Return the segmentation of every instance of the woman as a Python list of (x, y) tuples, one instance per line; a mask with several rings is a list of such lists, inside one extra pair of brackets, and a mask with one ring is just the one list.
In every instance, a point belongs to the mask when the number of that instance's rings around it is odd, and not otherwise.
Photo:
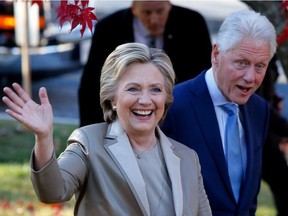
[(13, 84), (14, 91), (6, 86), (3, 91), (8, 95), (2, 99), (9, 108), (6, 112), (34, 132), (36, 140), (31, 159), (31, 178), (36, 194), (42, 202), (51, 203), (68, 201), (75, 193), (76, 197), (75, 215), (134, 215), (211, 215), (211, 211), (202, 180), (198, 158), (195, 152), (181, 144), (166, 137), (158, 127), (173, 100), (172, 95), (175, 75), (169, 57), (159, 49), (150, 49), (145, 45), (137, 43), (128, 43), (118, 46), (107, 58), (102, 69), (100, 97), (106, 123), (94, 124), (77, 129), (69, 136), (67, 149), (56, 159), (53, 144), (53, 117), (52, 110), (45, 88), (40, 88), (39, 93), (41, 105), (36, 104), (18, 84)]

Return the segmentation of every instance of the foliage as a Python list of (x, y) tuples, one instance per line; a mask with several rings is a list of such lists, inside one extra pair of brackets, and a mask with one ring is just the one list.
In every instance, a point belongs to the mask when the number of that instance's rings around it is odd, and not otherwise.
[[(29, 162), (31, 151), (34, 145), (34, 135), (24, 127), (14, 120), (0, 120), (0, 186), (0, 216), (14, 216), (18, 215), (27, 216), (37, 215), (46, 216), (68, 216), (73, 215), (73, 207), (75, 203), (74, 199), (65, 203), (58, 203), (51, 205), (45, 204), (38, 201), (29, 178), (30, 173)], [(58, 125), (54, 125), (54, 141), (57, 157), (66, 148), (66, 141), (68, 137), (76, 127), (75, 125)]]
[[(69, 0), (61, 0), (59, 7), (55, 10), (57, 10), (57, 19), (59, 19), (59, 24), (61, 28), (65, 22), (69, 22), (71, 23), (71, 27), (70, 32), (75, 29), (79, 24), (83, 27), (80, 30), (81, 36), (82, 38), (87, 25), (90, 30), (92, 34), (93, 22), (95, 20), (97, 20), (97, 18), (93, 11), (94, 9), (93, 7), (89, 7), (89, 0), (75, 0), (73, 5), (67, 1)], [(40, 7), (43, 3), (43, 0), (32, 0), (32, 4), (38, 4)]]
[[(279, 46), (282, 42), (283, 42), (287, 40), (288, 36), (288, 23), (286, 20), (286, 24), (285, 27), (278, 35), (277, 42)], [(285, 14), (286, 16), (288, 4), (288, 0), (284, 0), (281, 5), (281, 12), (282, 10)]]
[(68, 216), (73, 215), (73, 207), (75, 203), (74, 197), (69, 202), (63, 203), (49, 204), (45, 204), (39, 201), (38, 200), (33, 190), (33, 188), (29, 178), (30, 169), (28, 163), (22, 164), (15, 164), (0, 164), (0, 183), (2, 187), (0, 187), (0, 215), (5, 216), (14, 216), (18, 215), (27, 216), (39, 215), (44, 216)]
[[(0, 123), (0, 163), (25, 163), (29, 161), (31, 152), (34, 146), (34, 135), (28, 130), (19, 123), (15, 121), (5, 120), (1, 120)], [(66, 142), (68, 137), (76, 127), (75, 125), (54, 125), (54, 143), (55, 147), (56, 155), (59, 155), (66, 147)]]

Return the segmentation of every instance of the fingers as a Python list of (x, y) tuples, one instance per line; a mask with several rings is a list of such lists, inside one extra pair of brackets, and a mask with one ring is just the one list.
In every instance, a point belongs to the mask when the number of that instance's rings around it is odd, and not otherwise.
[[(3, 90), (8, 97), (9, 97), (10, 101), (12, 101), (18, 106), (21, 108), (24, 106), (27, 101), (31, 100), (31, 99), (28, 93), (17, 83), (13, 83), (12, 86), (15, 91), (14, 91), (10, 88), (9, 87), (5, 87)], [(11, 104), (10, 102), (9, 104)]]
[(45, 105), (50, 104), (46, 88), (42, 87), (39, 89), (39, 96), (41, 104)]
[(12, 101), (11, 101), (9, 97), (5, 96), (2, 98), (2, 101), (7, 105), (10, 110), (11, 111), (6, 110), (6, 111), (9, 115), (11, 112), (12, 111), (19, 114), (21, 113), (22, 108), (18, 105)]
[[(4, 96), (2, 100), (11, 110), (19, 114), (20, 114), (25, 105), (29, 104), (33, 106), (39, 107), (39, 105), (33, 101), (27, 92), (17, 83), (13, 83), (12, 85), (14, 90), (6, 86), (3, 90), (6, 94), (8, 96)], [(50, 105), (46, 88), (42, 87), (39, 90), (39, 96), (41, 104), (42, 105)]]

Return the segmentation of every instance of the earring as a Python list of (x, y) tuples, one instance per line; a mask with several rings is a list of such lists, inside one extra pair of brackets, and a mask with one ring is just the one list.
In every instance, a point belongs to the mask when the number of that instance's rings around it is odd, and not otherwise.
[(113, 111), (116, 111), (116, 105), (113, 105), (112, 108)]

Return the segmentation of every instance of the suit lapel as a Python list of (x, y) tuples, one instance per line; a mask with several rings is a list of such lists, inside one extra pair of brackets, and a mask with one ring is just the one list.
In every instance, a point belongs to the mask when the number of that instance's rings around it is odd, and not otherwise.
[(181, 175), (181, 171), (180, 167), (181, 159), (175, 154), (174, 149), (175, 148), (168, 139), (158, 127), (157, 129), (160, 136), (160, 142), (165, 161), (167, 169), (171, 182), (172, 186), (172, 190), (174, 206), (175, 211), (176, 215), (183, 215), (183, 197), (184, 197), (182, 187)]
[[(191, 88), (192, 96), (191, 101), (193, 108), (195, 111), (195, 116), (198, 120), (203, 136), (207, 145), (211, 154), (222, 179), (228, 187), (230, 183), (228, 172), (226, 168), (226, 162), (222, 144), (222, 141), (220, 133), (217, 119), (212, 100), (209, 93), (207, 85), (205, 81), (205, 73), (201, 73), (203, 74), (198, 79), (194, 79), (195, 82), (191, 83)], [(230, 192), (232, 197), (234, 197), (231, 186), (226, 189)], [(202, 108), (205, 107), (205, 109)]]
[(117, 122), (112, 123), (110, 130), (108, 130), (107, 139), (104, 146), (107, 151), (111, 156), (120, 170), (123, 174), (132, 191), (144, 214), (145, 215), (149, 215), (150, 210), (147, 196), (145, 183), (140, 170), (130, 143), (126, 134), (120, 126), (119, 122), (115, 121)]
[[(132, 149), (130, 143), (126, 134), (120, 126), (119, 122), (114, 122), (111, 126), (106, 137), (107, 138), (104, 144), (104, 147), (111, 156), (123, 174), (127, 181), (135, 197), (143, 211), (145, 215), (150, 215), (150, 211), (149, 206), (145, 183), (140, 170)], [(160, 143), (165, 161), (168, 173), (172, 184), (172, 191), (175, 211), (177, 215), (182, 215), (183, 207), (183, 194), (181, 176), (180, 164), (181, 160), (174, 152), (174, 147), (168, 139), (158, 127), (157, 129), (158, 133), (160, 137)]]
[(245, 138), (247, 150), (247, 164), (244, 182), (241, 191), (243, 194), (243, 200), (246, 200), (246, 196), (250, 196), (249, 190), (250, 184), (248, 183), (254, 181), (250, 178), (253, 178), (253, 152), (254, 151), (253, 138), (255, 134), (250, 132), (255, 131), (253, 122), (251, 122), (252, 117), (251, 116), (252, 114), (248, 104), (247, 106), (240, 106), (240, 110), (242, 115), (242, 122), (245, 133)]

